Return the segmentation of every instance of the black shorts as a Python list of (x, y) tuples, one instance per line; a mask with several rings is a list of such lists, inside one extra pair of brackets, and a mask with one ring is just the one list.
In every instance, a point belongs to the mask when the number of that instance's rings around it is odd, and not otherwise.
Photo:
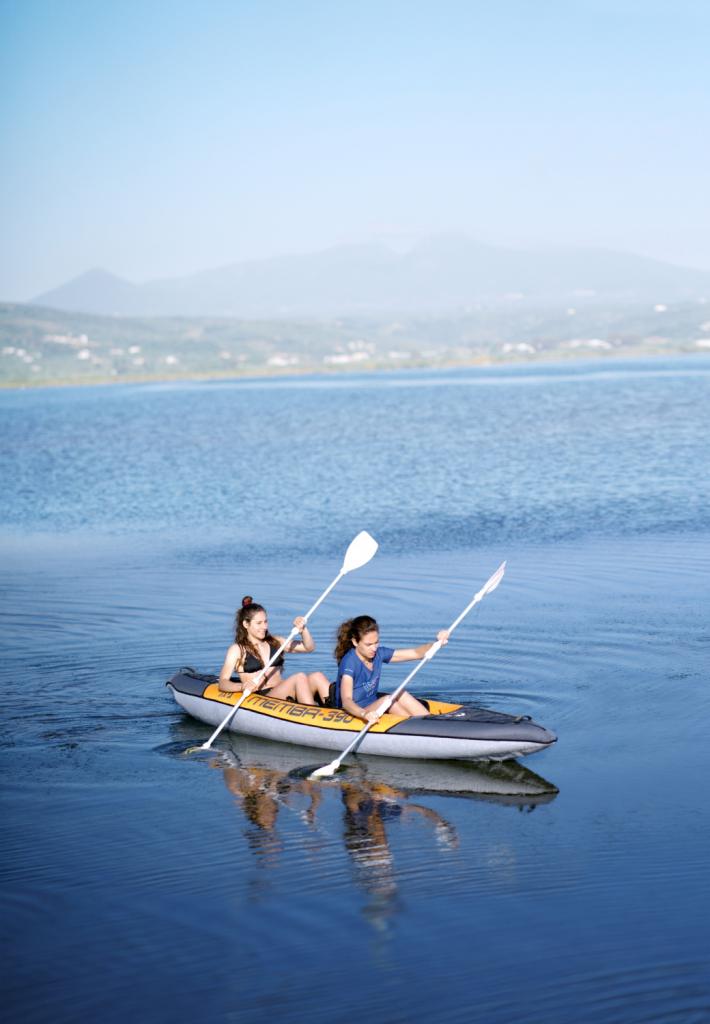
[(317, 691), (315, 697), (315, 701), (320, 707), (327, 708), (333, 708), (337, 707), (335, 701), (336, 683), (331, 681), (329, 688), (329, 692), (325, 702)]

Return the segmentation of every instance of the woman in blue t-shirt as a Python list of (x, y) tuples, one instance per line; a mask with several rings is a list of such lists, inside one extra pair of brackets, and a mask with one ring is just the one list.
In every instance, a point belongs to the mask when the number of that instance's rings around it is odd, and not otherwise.
[[(386, 696), (378, 698), (377, 694), (382, 664), (420, 660), (433, 645), (434, 641), (422, 644), (415, 648), (397, 649), (379, 646), (379, 626), (371, 616), (362, 615), (341, 623), (338, 630), (334, 655), (338, 663), (338, 672), (332, 702), (336, 707), (340, 707), (348, 713), (367, 722), (375, 722), (379, 708), (388, 700)], [(402, 717), (420, 717), (428, 714), (428, 708), (405, 690), (389, 708), (389, 713)], [(448, 631), (440, 630), (436, 638), (443, 646), (448, 640)]]

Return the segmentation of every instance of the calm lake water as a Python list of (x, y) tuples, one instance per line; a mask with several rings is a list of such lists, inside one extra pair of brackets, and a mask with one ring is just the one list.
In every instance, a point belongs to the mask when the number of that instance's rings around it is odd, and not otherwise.
[[(29, 391), (0, 394), (3, 681), (3, 893), (5, 1009), (22, 1024), (80, 1021), (341, 1022), (463, 1022), (534, 1024), (710, 1021), (709, 841), (710, 577), (710, 358), (679, 359), (377, 376)], [(272, 628), (284, 634), (336, 575), (348, 542), (363, 528), (380, 540), (377, 558), (338, 585), (311, 622), (320, 650), (288, 664), (332, 671), (332, 635), (340, 619), (363, 611), (377, 616), (392, 647), (422, 642), (450, 623), (505, 557), (507, 576), (416, 679), (412, 691), (530, 715), (557, 732), (560, 742), (540, 755), (497, 767), (357, 758), (342, 777), (311, 783), (293, 769), (329, 761), (333, 755), (225, 736), (210, 755), (183, 755), (211, 731), (181, 714), (163, 683), (181, 664), (215, 672), (230, 641), (233, 612), (245, 592), (268, 606)], [(404, 665), (383, 678), (394, 687)]]

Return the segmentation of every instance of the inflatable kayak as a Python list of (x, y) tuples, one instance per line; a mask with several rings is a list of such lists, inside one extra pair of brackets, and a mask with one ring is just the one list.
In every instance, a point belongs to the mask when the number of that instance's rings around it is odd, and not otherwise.
[[(524, 715), (514, 716), (487, 709), (424, 698), (417, 696), (430, 710), (426, 717), (404, 719), (387, 713), (370, 729), (359, 748), (360, 753), (404, 758), (451, 759), (486, 759), (501, 760), (523, 756), (544, 749), (556, 741), (555, 734)], [(227, 727), (231, 731), (270, 740), (336, 751), (345, 749), (362, 727), (363, 722), (341, 710), (306, 705), (253, 693), (243, 703)], [(224, 693), (219, 690), (216, 676), (201, 674), (184, 667), (166, 683), (180, 707), (197, 720), (214, 727), (219, 725), (239, 698), (241, 693)]]

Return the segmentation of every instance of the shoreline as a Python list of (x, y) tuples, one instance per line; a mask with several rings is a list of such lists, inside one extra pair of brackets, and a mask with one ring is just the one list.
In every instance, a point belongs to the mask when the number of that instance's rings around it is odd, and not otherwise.
[(397, 366), (359, 364), (356, 368), (348, 369), (317, 366), (285, 369), (269, 368), (220, 373), (152, 374), (129, 374), (118, 379), (114, 376), (101, 376), (76, 378), (42, 379), (23, 381), (0, 381), (0, 391), (34, 390), (60, 388), (100, 387), (145, 384), (207, 383), (212, 382), (297, 379), (307, 377), (316, 377), (329, 379), (424, 371), (487, 369), (499, 367), (525, 367), (584, 362), (601, 364), (620, 361), (678, 359), (710, 356), (710, 351), (680, 348), (669, 351), (641, 351), (633, 349), (600, 352), (576, 350), (563, 353), (558, 351), (540, 352), (531, 358), (480, 358), (466, 361), (420, 362)]

